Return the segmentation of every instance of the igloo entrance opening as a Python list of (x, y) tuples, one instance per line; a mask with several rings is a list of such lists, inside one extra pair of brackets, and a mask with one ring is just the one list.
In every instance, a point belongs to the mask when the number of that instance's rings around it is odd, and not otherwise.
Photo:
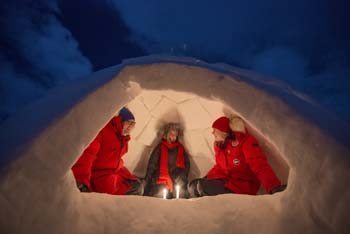
[[(179, 123), (182, 129), (179, 140), (184, 146), (189, 155), (191, 163), (191, 167), (188, 180), (190, 181), (195, 178), (204, 177), (213, 166), (215, 162), (213, 146), (214, 140), (211, 126), (213, 121), (217, 118), (224, 115), (229, 116), (236, 112), (218, 100), (210, 100), (190, 93), (171, 90), (142, 90), (141, 93), (126, 105), (132, 112), (136, 119), (136, 125), (131, 134), (128, 153), (123, 157), (124, 165), (134, 174), (140, 178), (144, 178), (149, 160), (150, 155), (152, 151), (161, 140), (162, 134), (162, 127), (168, 122)], [(266, 141), (261, 133), (259, 133), (246, 122), (249, 132), (256, 136), (267, 157), (272, 167), (283, 184), (287, 184), (289, 168), (287, 164), (274, 148), (273, 146)], [(261, 188), (258, 194), (263, 194), (266, 192)]]

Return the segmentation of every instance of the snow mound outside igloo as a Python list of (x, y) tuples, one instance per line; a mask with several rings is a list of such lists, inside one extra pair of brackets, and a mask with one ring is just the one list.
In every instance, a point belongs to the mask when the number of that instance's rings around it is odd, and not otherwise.
[[(7, 233), (146, 233), (206, 233), (348, 233), (350, 223), (347, 215), (350, 208), (350, 189), (347, 185), (350, 174), (349, 150), (347, 129), (312, 102), (306, 100), (274, 80), (241, 69), (215, 64), (207, 64), (198, 60), (169, 57), (149, 57), (129, 60), (120, 65), (97, 72), (82, 80), (54, 90), (45, 98), (19, 112), (0, 126), (0, 152), (2, 167), (0, 181), (0, 233)], [(180, 116), (189, 106), (192, 112), (192, 103), (202, 98), (224, 105), (206, 109), (210, 112), (218, 109), (226, 114), (225, 107), (239, 114), (248, 124), (252, 132), (263, 146), (272, 163), (274, 156), (283, 158), (289, 165), (288, 186), (285, 192), (272, 195), (251, 196), (234, 194), (185, 200), (165, 200), (147, 197), (125, 196), (114, 196), (96, 193), (83, 194), (78, 191), (70, 168), (85, 148), (93, 139), (101, 128), (125, 105), (140, 106), (134, 110), (142, 110), (141, 103), (148, 110), (140, 111), (145, 118), (137, 116), (139, 125), (153, 130), (163, 115), (157, 113), (172, 113), (156, 103), (179, 101), (176, 108), (179, 117), (186, 127), (199, 127), (185, 136), (188, 146), (196, 155), (198, 147), (192, 139), (198, 139), (198, 131), (204, 122), (189, 124), (194, 116)], [(141, 128), (134, 132), (135, 140), (142, 142), (143, 147), (150, 147), (153, 139), (146, 135), (156, 133)], [(180, 98), (160, 98), (153, 91), (165, 92), (172, 91), (193, 95), (190, 99), (183, 99), (184, 106), (180, 107)], [(136, 155), (141, 155), (143, 149), (126, 163), (136, 172), (142, 173), (142, 166), (138, 167)], [(210, 133), (203, 134), (203, 142), (210, 142)], [(148, 124), (147, 114), (155, 119)], [(141, 97), (152, 101), (139, 101)], [(207, 115), (212, 118), (216, 113)]]

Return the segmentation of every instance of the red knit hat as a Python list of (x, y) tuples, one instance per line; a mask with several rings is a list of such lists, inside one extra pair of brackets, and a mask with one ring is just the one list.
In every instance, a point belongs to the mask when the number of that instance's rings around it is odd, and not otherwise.
[(224, 116), (223, 116), (219, 118), (213, 122), (212, 127), (226, 133), (230, 133), (231, 131), (229, 122), (230, 122), (229, 118), (228, 118)]

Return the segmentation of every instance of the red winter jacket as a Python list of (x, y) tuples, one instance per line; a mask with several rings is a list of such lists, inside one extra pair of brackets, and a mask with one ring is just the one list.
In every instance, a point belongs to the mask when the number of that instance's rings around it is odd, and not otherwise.
[(96, 137), (84, 151), (76, 163), (73, 165), (72, 170), (75, 177), (76, 181), (87, 185), (90, 191), (102, 192), (114, 194), (124, 194), (132, 187), (124, 180), (136, 180), (136, 177), (129, 172), (127, 168), (124, 167), (122, 157), (128, 150), (128, 143), (130, 136), (121, 136), (122, 128), (122, 122), (120, 116), (113, 118), (98, 134)]
[(259, 189), (261, 183), (268, 194), (274, 188), (282, 184), (281, 183), (270, 166), (265, 156), (254, 137), (248, 133), (247, 134), (239, 133), (234, 133), (239, 144), (235, 146), (231, 144), (236, 142), (230, 139), (226, 140), (222, 147), (214, 145), (216, 164), (208, 173), (206, 178), (211, 179), (225, 179), (225, 187), (238, 194), (245, 194), (256, 195)]

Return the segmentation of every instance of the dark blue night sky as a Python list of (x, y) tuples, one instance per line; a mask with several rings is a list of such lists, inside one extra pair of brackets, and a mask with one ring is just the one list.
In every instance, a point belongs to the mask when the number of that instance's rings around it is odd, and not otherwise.
[(42, 97), (52, 88), (83, 77), (91, 72), (120, 63), (122, 59), (152, 54), (160, 54), (196, 57), (211, 63), (222, 62), (237, 66), (254, 70), (263, 74), (272, 75), (288, 83), (295, 89), (305, 93), (346, 121), (350, 122), (350, 56), (349, 3), (345, 0), (330, 1), (322, 0), (264, 0), (218, 0), (172, 1), (152, 0), (146, 1), (114, 0), (4, 0), (0, 4), (0, 121), (5, 119), (18, 109)]

